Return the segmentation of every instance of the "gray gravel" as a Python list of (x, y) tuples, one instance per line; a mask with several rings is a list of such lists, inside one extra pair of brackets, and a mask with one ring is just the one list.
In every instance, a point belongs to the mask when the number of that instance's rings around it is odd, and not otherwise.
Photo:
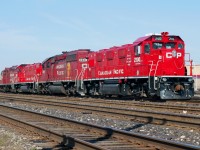
[(1, 125), (0, 126), (0, 150), (41, 150), (41, 147), (39, 147), (35, 145), (31, 142), (29, 142), (31, 141), (27, 139), (29, 138), (24, 136), (17, 133), (13, 132), (13, 130), (11, 131), (8, 127)]
[(69, 119), (80, 121), (107, 127), (113, 128), (120, 129), (136, 133), (143, 134), (153, 137), (169, 140), (183, 142), (189, 144), (200, 146), (200, 132), (197, 132), (192, 130), (188, 131), (175, 128), (168, 127), (156, 125), (148, 124), (143, 124), (135, 122), (129, 121), (125, 121), (113, 119), (91, 114), (84, 114), (82, 113), (59, 110), (45, 107), (41, 107), (33, 105), (21, 104), (7, 102), (3, 103), (0, 104), (2, 104), (19, 108), (36, 112), (42, 113), (59, 117)]

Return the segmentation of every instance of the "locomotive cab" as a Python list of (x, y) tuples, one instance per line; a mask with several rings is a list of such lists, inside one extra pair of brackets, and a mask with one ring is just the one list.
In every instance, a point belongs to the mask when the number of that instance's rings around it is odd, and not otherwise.
[(145, 62), (144, 64), (148, 64), (149, 66), (149, 70), (148, 68), (149, 73), (148, 86), (148, 94), (153, 95), (159, 96), (162, 99), (190, 99), (194, 94), (193, 82), (194, 83), (192, 76), (186, 76), (185, 63), (185, 48), (184, 41), (178, 36), (171, 36), (166, 32), (164, 32), (160, 35), (153, 35), (146, 40), (141, 44), (143, 46), (144, 50), (144, 54), (143, 58)]

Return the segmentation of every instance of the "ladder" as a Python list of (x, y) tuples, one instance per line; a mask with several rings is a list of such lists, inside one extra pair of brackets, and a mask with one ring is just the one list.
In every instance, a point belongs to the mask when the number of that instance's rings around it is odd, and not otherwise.
[(162, 61), (160, 60), (159, 59), (155, 65), (153, 61), (149, 61), (151, 62), (151, 65), (149, 73), (149, 89), (151, 89), (151, 76), (153, 76), (153, 81), (154, 87), (153, 85), (154, 90), (157, 90), (155, 83), (155, 78), (159, 63), (160, 62)]
[(79, 75), (77, 71), (77, 76), (75, 80), (75, 83), (77, 92), (81, 94), (82, 95), (84, 95), (83, 89), (84, 91), (83, 83), (83, 79), (85, 72), (85, 71), (87, 67), (88, 66), (84, 67), (82, 64), (82, 69)]

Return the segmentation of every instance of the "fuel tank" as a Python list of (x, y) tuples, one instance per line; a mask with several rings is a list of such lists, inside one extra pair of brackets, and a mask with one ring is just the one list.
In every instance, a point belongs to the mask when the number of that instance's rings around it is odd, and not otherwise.
[(50, 92), (50, 93), (55, 94), (66, 94), (66, 92), (63, 86), (61, 85), (52, 85), (48, 86), (48, 88)]
[(29, 86), (25, 85), (21, 85), (23, 86), (20, 86), (20, 92), (27, 93), (31, 92), (30, 91)]
[(116, 95), (120, 94), (120, 91), (119, 84), (103, 84), (101, 87), (101, 93), (103, 94), (107, 94)]

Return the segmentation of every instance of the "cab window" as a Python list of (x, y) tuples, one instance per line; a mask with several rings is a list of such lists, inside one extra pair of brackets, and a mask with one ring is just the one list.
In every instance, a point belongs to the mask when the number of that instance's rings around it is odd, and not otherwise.
[(47, 66), (45, 67), (50, 68), (51, 65), (50, 62), (47, 62)]
[(144, 49), (145, 53), (150, 53), (150, 44), (145, 44)]
[(178, 44), (178, 49), (183, 49), (183, 44), (181, 43)]
[(163, 43), (159, 42), (154, 42), (153, 45), (153, 49), (161, 49), (163, 47)]
[(175, 43), (171, 42), (165, 44), (166, 49), (170, 49), (175, 48)]
[(141, 46), (139, 45), (134, 47), (135, 56), (139, 56), (141, 53)]

